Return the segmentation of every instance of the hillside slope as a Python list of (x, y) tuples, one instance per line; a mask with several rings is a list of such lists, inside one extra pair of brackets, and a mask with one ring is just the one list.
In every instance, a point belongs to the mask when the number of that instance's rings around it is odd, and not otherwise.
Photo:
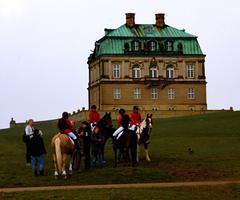
[[(113, 183), (144, 182), (185, 181), (218, 180), (238, 179), (240, 176), (240, 130), (239, 126), (240, 118), (240, 112), (231, 112), (227, 113), (222, 113), (164, 119), (155, 119), (154, 122), (150, 148), (151, 163), (144, 162), (144, 150), (141, 151), (141, 160), (138, 166), (134, 168), (130, 167), (120, 166), (116, 169), (113, 168), (113, 154), (110, 140), (106, 147), (106, 166), (102, 169), (97, 168), (79, 173), (75, 173), (68, 181), (58, 180), (54, 180), (52, 175), (53, 171), (52, 161), (50, 147), (50, 141), (53, 135), (57, 132), (56, 121), (43, 122), (35, 124), (35, 127), (41, 129), (44, 133), (44, 138), (48, 153), (46, 157), (46, 176), (37, 178), (33, 177), (31, 170), (25, 166), (25, 146), (21, 139), (24, 128), (23, 126), (17, 127), (10, 129), (0, 130), (0, 146), (1, 150), (0, 155), (0, 187), (49, 185), (82, 184)], [(192, 149), (193, 153), (189, 155), (188, 148)]]

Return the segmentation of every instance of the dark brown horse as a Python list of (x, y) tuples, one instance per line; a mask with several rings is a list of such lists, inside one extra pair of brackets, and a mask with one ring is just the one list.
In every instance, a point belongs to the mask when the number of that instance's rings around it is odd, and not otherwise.
[(117, 163), (118, 159), (117, 156), (118, 150), (120, 151), (120, 155), (122, 155), (124, 160), (126, 161), (130, 161), (129, 154), (129, 149), (131, 153), (131, 162), (133, 167), (136, 164), (137, 160), (137, 143), (138, 139), (137, 136), (134, 131), (128, 130), (129, 120), (124, 121), (124, 120), (121, 121), (122, 125), (124, 128), (123, 132), (119, 139), (113, 139), (114, 160), (114, 167), (117, 167)]
[(97, 125), (99, 128), (100, 134), (104, 137), (104, 141), (102, 145), (103, 160), (105, 163), (105, 158), (104, 151), (105, 145), (108, 139), (111, 138), (113, 133), (114, 133), (115, 129), (112, 128), (112, 121), (111, 114), (110, 112), (106, 112), (105, 114), (100, 120), (97, 124)]

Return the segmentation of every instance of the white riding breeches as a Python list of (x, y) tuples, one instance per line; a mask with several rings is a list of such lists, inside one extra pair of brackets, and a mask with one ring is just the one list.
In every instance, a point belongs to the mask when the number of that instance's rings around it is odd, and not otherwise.
[(113, 134), (113, 137), (115, 137), (119, 135), (124, 129), (123, 127), (119, 127)]
[(74, 140), (78, 139), (77, 138), (75, 134), (71, 132), (67, 134), (69, 135), (67, 136), (69, 136)]
[(129, 130), (134, 131), (136, 130), (136, 125), (134, 123), (129, 129)]

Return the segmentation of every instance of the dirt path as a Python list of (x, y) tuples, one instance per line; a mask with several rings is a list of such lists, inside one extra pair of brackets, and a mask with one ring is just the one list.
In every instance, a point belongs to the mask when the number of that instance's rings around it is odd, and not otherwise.
[(116, 184), (96, 185), (82, 185), (62, 186), (49, 186), (31, 187), (27, 187), (7, 188), (0, 188), (0, 193), (23, 192), (34, 191), (45, 191), (60, 190), (89, 189), (110, 189), (131, 188), (154, 188), (159, 187), (157, 188), (170, 187), (180, 187), (201, 186), (215, 186), (233, 184), (240, 184), (240, 181), (204, 181), (202, 182), (184, 182), (164, 183), (146, 183), (126, 184)]

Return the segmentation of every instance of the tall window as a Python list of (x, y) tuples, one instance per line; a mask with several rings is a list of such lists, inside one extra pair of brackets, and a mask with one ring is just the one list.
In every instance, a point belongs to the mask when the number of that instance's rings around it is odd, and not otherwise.
[(187, 95), (188, 99), (195, 99), (195, 93), (194, 88), (188, 88)]
[(121, 97), (121, 89), (119, 88), (114, 88), (113, 95), (115, 100), (116, 99), (120, 99)]
[(194, 64), (193, 66), (193, 64), (188, 64), (187, 67), (187, 78), (194, 78), (195, 74)]
[(133, 44), (133, 51), (139, 51), (140, 49), (140, 43), (138, 41), (134, 41)]
[(158, 76), (158, 70), (155, 68), (150, 68), (150, 77), (153, 78), (157, 78)]
[(152, 99), (157, 99), (158, 97), (158, 93), (157, 88), (152, 88), (151, 95)]
[(169, 88), (168, 91), (168, 99), (175, 99), (175, 92), (173, 88)]
[(166, 47), (167, 51), (173, 51), (173, 42), (171, 41), (167, 41), (166, 43)]
[(136, 64), (136, 65), (133, 66), (132, 71), (132, 77), (135, 78), (141, 78), (141, 71), (140, 66)]
[(156, 49), (156, 42), (152, 41), (149, 42), (149, 47), (150, 51), (155, 51)]
[(120, 67), (122, 66), (119, 64), (113, 64), (113, 78), (120, 78), (121, 74)]
[(168, 66), (166, 72), (166, 77), (169, 78), (174, 78), (174, 70), (173, 66)]
[(135, 87), (134, 92), (133, 96), (134, 94), (134, 99), (140, 99), (141, 97), (141, 89), (140, 88), (136, 88)]

